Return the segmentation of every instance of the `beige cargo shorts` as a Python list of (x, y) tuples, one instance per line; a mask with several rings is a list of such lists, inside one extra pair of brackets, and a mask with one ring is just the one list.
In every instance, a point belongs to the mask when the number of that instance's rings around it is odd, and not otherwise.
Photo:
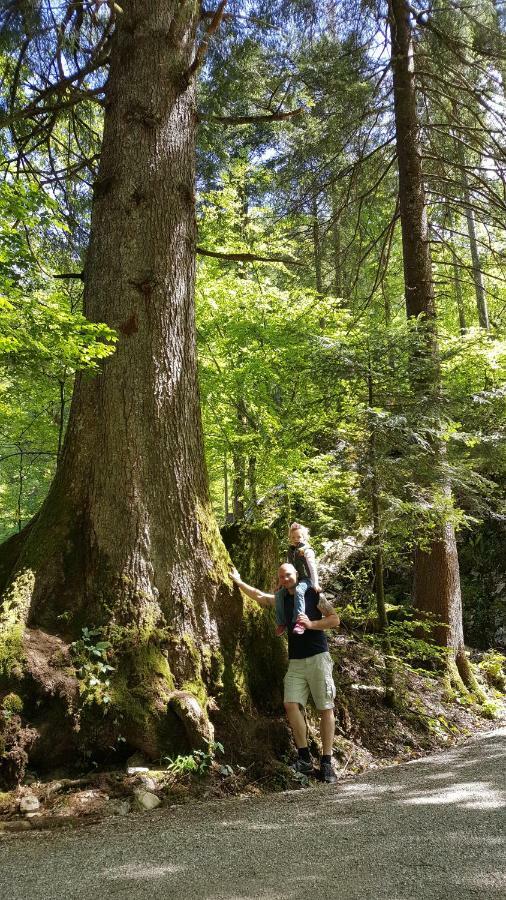
[(324, 652), (302, 659), (291, 659), (284, 680), (284, 702), (295, 702), (305, 708), (310, 693), (312, 697), (317, 710), (333, 709), (336, 690), (332, 675), (333, 661), (329, 652)]

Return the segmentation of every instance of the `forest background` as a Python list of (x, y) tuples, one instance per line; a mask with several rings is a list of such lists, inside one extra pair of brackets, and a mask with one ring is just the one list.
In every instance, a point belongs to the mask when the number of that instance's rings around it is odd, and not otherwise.
[[(335, 588), (354, 625), (366, 621), (377, 607), (384, 630), (391, 610), (435, 616), (435, 643), (454, 647), (461, 677), (472, 687), (459, 630), (461, 588), (465, 641), (476, 648), (503, 647), (506, 639), (505, 505), (504, 480), (506, 251), (505, 78), (504, 5), (497, 0), (414, 5), (392, 3), (229, 3), (193, 16), (188, 83), (198, 75), (196, 328), (199, 386), (210, 496), (217, 523), (273, 528), (282, 541), (293, 518), (308, 525), (319, 553), (349, 534), (364, 548), (360, 566), (344, 572)], [(133, 4), (47, 2), (2, 3), (1, 84), (2, 153), (0, 284), (0, 536), (10, 548), (41, 509), (62, 460), (74, 381), (90, 384), (136, 336), (141, 315), (134, 311), (115, 325), (113, 313), (82, 311), (93, 200), (107, 199), (109, 186), (100, 167), (104, 116), (110, 106), (106, 75), (115, 34), (140, 13)], [(89, 648), (83, 629), (114, 645), (110, 626), (125, 627), (126, 617), (76, 614), (62, 601), (50, 623), (36, 614), (32, 624)], [(200, 641), (199, 679), (176, 675), (172, 688), (200, 681), (193, 691), (204, 708), (214, 674), (205, 674), (205, 641)], [(9, 583), (13, 558), (9, 558), (2, 620), (7, 631), (21, 620)], [(109, 239), (94, 245), (105, 271), (122, 252), (121, 240), (109, 230)], [(4, 670), (10, 690), (21, 652), (13, 639), (5, 652)], [(106, 671), (85, 698), (99, 706), (115, 698), (104, 689)], [(159, 128), (144, 112), (130, 112), (129, 127)], [(141, 279), (135, 289), (148, 305), (151, 286)], [(169, 516), (178, 503), (177, 490), (168, 502)], [(142, 233), (142, 221), (135, 238), (142, 256)], [(165, 670), (159, 659), (155, 667), (158, 680)]]

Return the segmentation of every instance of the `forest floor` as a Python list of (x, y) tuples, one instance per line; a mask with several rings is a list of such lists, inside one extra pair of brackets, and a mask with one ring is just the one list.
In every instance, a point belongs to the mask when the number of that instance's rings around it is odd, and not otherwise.
[(506, 727), (474, 737), (468, 744), (385, 770), (368, 772), (336, 785), (319, 785), (312, 790), (298, 791), (157, 809), (150, 817), (141, 815), (99, 823), (82, 832), (12, 834), (0, 841), (0, 882), (9, 900), (85, 900), (108, 897), (132, 900), (181, 900), (301, 900), (310, 896), (314, 900), (497, 900), (506, 896), (506, 858), (503, 827), (505, 800)]
[[(232, 755), (228, 747), (214, 753), (181, 758), (170, 767), (150, 764), (137, 756), (114, 768), (100, 769), (94, 765), (42, 774), (28, 770), (22, 784), (15, 790), (0, 794), (0, 833), (91, 824), (111, 816), (131, 816), (143, 809), (140, 794), (147, 792), (158, 806), (169, 807), (204, 800), (256, 795), (295, 789), (313, 788), (317, 783), (293, 772), (290, 766), (290, 735), (283, 717), (261, 720), (263, 735), (269, 730), (269, 743), (274, 746), (275, 756), (255, 740), (249, 752)], [(334, 764), (340, 782), (363, 772), (398, 764), (465, 741), (474, 734), (491, 729), (491, 717), (498, 725), (506, 721), (506, 709), (501, 695), (483, 683), (491, 700), (485, 705), (476, 703), (467, 695), (447, 696), (442, 681), (433, 674), (398, 664), (396, 676), (397, 706), (391, 710), (385, 703), (383, 656), (376, 647), (351, 634), (339, 634), (329, 640), (335, 664), (334, 673), (337, 689)], [(311, 752), (318, 759), (318, 730), (315, 712), (307, 709)], [(20, 802), (26, 797), (35, 798), (35, 807), (28, 815), (20, 809)]]

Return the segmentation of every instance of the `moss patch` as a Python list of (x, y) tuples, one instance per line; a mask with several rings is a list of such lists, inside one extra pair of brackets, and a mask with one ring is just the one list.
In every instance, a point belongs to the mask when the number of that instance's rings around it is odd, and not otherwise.
[(212, 568), (209, 572), (209, 578), (217, 584), (224, 582), (231, 583), (229, 576), (231, 561), (224, 543), (213, 512), (210, 504), (197, 504), (196, 509), (196, 516), (204, 543), (208, 550), (209, 555), (212, 562)]
[(35, 581), (35, 575), (33, 571), (28, 569), (18, 574), (4, 595), (0, 609), (0, 675), (8, 676), (12, 674), (20, 677), (22, 672), (23, 654), (23, 637), (26, 619), (30, 605)]
[(11, 692), (5, 696), (1, 702), (1, 707), (3, 712), (6, 717), (21, 713), (23, 709), (23, 702), (20, 696)]

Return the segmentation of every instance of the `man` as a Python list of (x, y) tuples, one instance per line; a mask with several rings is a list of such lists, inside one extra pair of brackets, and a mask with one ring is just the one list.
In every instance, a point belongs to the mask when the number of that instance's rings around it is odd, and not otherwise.
[[(325, 631), (339, 626), (340, 619), (333, 607), (310, 587), (305, 594), (305, 614), (299, 615), (297, 621), (305, 627), (301, 635), (288, 630), (288, 645), (289, 665), (284, 681), (284, 706), (298, 752), (296, 770), (308, 775), (314, 770), (307, 743), (307, 728), (303, 712), (310, 692), (320, 716), (320, 731), (322, 746), (322, 754), (320, 764), (320, 779), (328, 783), (335, 783), (337, 779), (332, 767), (332, 751), (335, 728), (334, 708), (335, 688), (332, 676), (333, 663), (329, 653)], [(286, 587), (285, 604), (285, 620), (290, 622), (292, 618), (295, 590), (298, 576), (295, 567), (290, 564), (282, 564), (278, 573), (280, 587)], [(275, 595), (263, 592), (243, 582), (238, 572), (234, 569), (230, 575), (243, 592), (263, 606), (272, 607), (275, 603)]]

